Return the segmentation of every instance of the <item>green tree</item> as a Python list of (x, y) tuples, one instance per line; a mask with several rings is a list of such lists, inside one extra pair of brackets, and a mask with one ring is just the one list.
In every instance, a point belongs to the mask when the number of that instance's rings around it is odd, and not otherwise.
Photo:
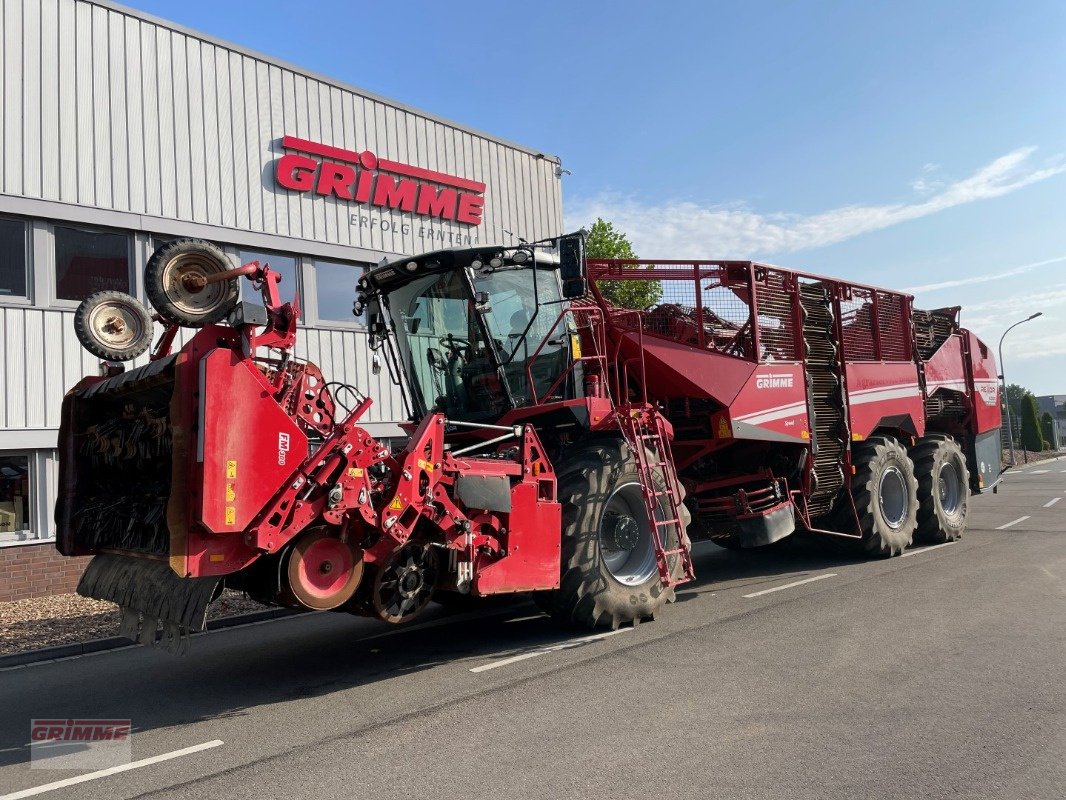
[[(662, 287), (659, 281), (612, 281), (599, 281), (598, 287), (603, 296), (615, 307), (644, 310), (659, 302), (662, 295)], [(597, 217), (596, 222), (591, 226), (586, 244), (586, 254), (589, 259), (638, 259), (625, 233), (615, 229), (612, 223)]]
[(1013, 419), (1020, 419), (1022, 415), (1022, 404), (1025, 397), (1032, 394), (1029, 390), (1022, 386), (1012, 383), (1007, 386), (1005, 394), (1006, 401), (1009, 405), (1010, 413)]
[(1058, 442), (1055, 430), (1055, 422), (1050, 412), (1044, 412), (1041, 416), (1041, 427), (1045, 443), (1049, 446), (1045, 449), (1058, 449)]
[(1035, 396), (1027, 393), (1022, 401), (1021, 428), (1021, 443), (1025, 450), (1037, 452), (1043, 450), (1043, 436), (1041, 432), (1039, 413)]

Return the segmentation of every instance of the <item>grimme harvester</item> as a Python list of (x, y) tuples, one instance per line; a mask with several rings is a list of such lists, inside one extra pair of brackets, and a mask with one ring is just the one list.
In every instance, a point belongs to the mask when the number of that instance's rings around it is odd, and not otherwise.
[[(59, 551), (68, 556), (92, 555), (78, 591), (122, 606), (126, 635), (180, 647), (225, 585), (279, 606), (360, 613), (394, 624), (413, 619), (430, 601), (528, 591), (558, 619), (584, 626), (617, 625), (653, 616), (693, 574), (690, 535), (733, 548), (765, 547), (801, 529), (835, 539), (871, 556), (897, 556), (916, 539), (936, 543), (958, 538), (965, 525), (968, 495), (992, 487), (999, 478), (999, 404), (995, 365), (987, 346), (958, 324), (958, 308), (914, 311), (908, 295), (748, 262), (587, 261), (582, 234), (529, 245), (444, 250), (380, 265), (358, 280), (354, 313), (367, 313), (370, 346), (383, 355), (411, 413), (406, 445), (393, 451), (359, 425), (372, 402), (353, 386), (329, 382), (317, 366), (293, 357), (299, 306), (279, 299), (277, 274), (257, 262), (235, 268), (215, 246), (188, 238), (162, 246), (147, 265), (145, 283), (155, 316), (130, 296), (106, 291), (86, 299), (74, 317), (79, 339), (103, 361), (101, 376), (85, 377), (65, 397), (60, 438)], [(610, 304), (618, 282), (642, 281), (651, 307), (635, 311)], [(165, 328), (144, 365), (126, 370), (119, 364), (148, 350), (155, 321)], [(263, 307), (239, 300), (242, 276), (261, 291)], [(181, 327), (199, 329), (174, 353)]]

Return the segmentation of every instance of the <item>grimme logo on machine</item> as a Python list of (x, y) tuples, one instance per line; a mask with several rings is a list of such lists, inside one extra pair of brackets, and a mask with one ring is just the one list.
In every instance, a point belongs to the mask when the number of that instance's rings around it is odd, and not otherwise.
[(351, 202), (478, 226), (482, 221), (486, 185), (480, 182), (378, 157), (367, 149), (361, 153), (285, 135), (282, 140), (283, 148), (299, 152), (285, 154), (276, 162), (275, 179), (280, 186), (298, 192), (310, 192)]
[(794, 385), (794, 375), (786, 373), (784, 374), (761, 374), (756, 376), (756, 389), (782, 388), (792, 388)]

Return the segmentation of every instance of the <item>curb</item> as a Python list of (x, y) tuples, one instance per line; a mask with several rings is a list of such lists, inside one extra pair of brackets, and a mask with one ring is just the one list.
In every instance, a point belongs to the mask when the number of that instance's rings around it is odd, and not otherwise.
[[(0, 669), (26, 665), (46, 661), (61, 659), (137, 645), (132, 640), (122, 637), (109, 637), (93, 640), (37, 649), (0, 656)], [(208, 621), (205, 631), (193, 633), (193, 637), (207, 632), (248, 625), (266, 621), (300, 615), (308, 612), (284, 608), (272, 609), (220, 618)]]

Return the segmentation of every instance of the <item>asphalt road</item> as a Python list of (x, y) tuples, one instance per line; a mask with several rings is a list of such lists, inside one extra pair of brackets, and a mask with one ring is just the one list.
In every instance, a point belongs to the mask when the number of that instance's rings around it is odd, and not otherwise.
[(768, 554), (734, 554), (706, 544), (696, 552), (698, 579), (655, 622), (594, 639), (559, 631), (528, 603), (495, 604), (473, 613), (447, 616), (439, 608), (417, 627), (391, 629), (360, 619), (328, 613), (203, 635), (184, 658), (136, 648), (0, 671), (0, 795), (73, 777), (79, 773), (27, 768), (30, 718), (132, 718), (135, 761), (211, 743), (208, 748), (34, 796), (49, 798), (472, 798), (653, 797), (790, 798), (1064, 798), (1066, 786), (1066, 460), (1010, 473), (998, 493), (972, 499), (970, 528), (961, 542), (884, 561), (853, 561), (803, 542)]

